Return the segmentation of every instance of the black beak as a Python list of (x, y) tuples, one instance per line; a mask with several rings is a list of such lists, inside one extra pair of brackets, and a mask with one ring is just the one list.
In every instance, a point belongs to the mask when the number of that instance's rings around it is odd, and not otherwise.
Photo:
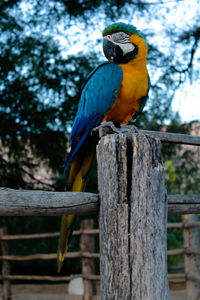
[(113, 43), (109, 40), (105, 38), (103, 40), (103, 50), (105, 55), (107, 59), (111, 62), (119, 63), (121, 60), (123, 56), (123, 52), (121, 48), (117, 45)]

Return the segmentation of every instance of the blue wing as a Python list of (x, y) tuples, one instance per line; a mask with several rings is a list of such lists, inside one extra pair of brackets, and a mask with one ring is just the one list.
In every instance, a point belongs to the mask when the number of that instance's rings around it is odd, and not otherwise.
[(112, 63), (103, 63), (90, 73), (87, 79), (83, 85), (79, 104), (77, 113), (73, 124), (72, 129), (70, 136), (70, 143), (77, 140), (66, 161), (65, 166), (65, 170), (80, 147), (93, 128), (99, 125), (109, 109), (112, 107), (119, 93), (120, 87), (121, 82), (123, 77), (123, 73), (122, 69), (119, 65)]

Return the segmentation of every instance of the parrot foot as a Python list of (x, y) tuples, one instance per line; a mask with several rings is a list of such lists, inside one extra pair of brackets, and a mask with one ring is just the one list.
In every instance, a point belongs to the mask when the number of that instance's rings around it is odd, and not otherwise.
[(120, 134), (121, 132), (121, 130), (114, 125), (113, 122), (110, 121), (106, 122), (106, 121), (104, 122), (100, 125), (99, 126), (94, 128), (91, 133), (92, 135), (96, 133), (97, 132), (100, 138), (108, 134), (112, 134), (115, 133)]
[(123, 124), (121, 125), (120, 126), (120, 130), (121, 128), (120, 132), (123, 133), (139, 133), (139, 131), (137, 127), (133, 125), (129, 125)]

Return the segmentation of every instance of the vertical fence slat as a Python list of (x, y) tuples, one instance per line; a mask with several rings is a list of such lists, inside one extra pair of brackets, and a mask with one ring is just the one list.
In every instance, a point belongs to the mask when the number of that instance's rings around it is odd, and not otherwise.
[(164, 173), (164, 169), (161, 163), (160, 142), (154, 138), (147, 137), (142, 135), (134, 135), (132, 141), (132, 187), (130, 203), (130, 258), (132, 269), (132, 299), (151, 300), (165, 300), (169, 299), (169, 292), (167, 274), (167, 242), (166, 238), (167, 234), (167, 207), (165, 183)]
[(98, 173), (100, 200), (100, 261), (101, 283), (101, 300), (107, 300), (122, 299), (126, 300), (130, 299), (141, 300), (169, 300), (169, 292), (167, 276), (166, 241), (166, 228), (167, 214), (166, 195), (164, 179), (164, 171), (160, 161), (160, 143), (152, 138), (148, 138), (140, 134), (128, 135), (123, 134), (115, 135), (104, 136), (99, 143), (97, 149)]
[(100, 240), (100, 253), (101, 293), (101, 299), (105, 300), (120, 299), (130, 299), (130, 285), (129, 262), (129, 229), (128, 225), (129, 213), (127, 194), (127, 178), (128, 174), (127, 169), (127, 142), (126, 135), (109, 135), (102, 138), (98, 145), (97, 150), (98, 172), (98, 182), (100, 194), (100, 214), (99, 218)]
[[(3, 300), (10, 300), (11, 298), (11, 284), (9, 280), (3, 279)], [(10, 265), (9, 261), (5, 260), (2, 260), (2, 274), (3, 276), (7, 276), (10, 275)], [(8, 243), (9, 242), (1, 239), (1, 248), (2, 256), (6, 256), (9, 255)], [(0, 236), (7, 235), (7, 231), (6, 228), (0, 228)]]
[[(92, 235), (85, 234), (81, 234), (80, 239), (80, 250), (83, 252), (88, 252), (93, 253), (94, 251), (94, 236)], [(90, 258), (81, 258), (82, 270), (82, 274), (85, 275), (91, 275), (95, 274), (95, 271), (94, 260)], [(90, 280), (86, 279), (83, 279), (84, 291), (84, 293), (83, 300), (92, 300), (93, 296), (94, 286), (94, 282)], [(89, 229), (93, 229), (94, 225), (94, 221), (91, 219), (87, 219), (89, 220), (82, 220), (81, 223), (81, 230)]]
[[(200, 278), (200, 255), (194, 254), (185, 253), (184, 257), (185, 265), (186, 281), (186, 285), (187, 299), (192, 300), (199, 300), (200, 298), (200, 284), (199, 282), (194, 280), (193, 278)], [(184, 247), (185, 249), (189, 248), (195, 250), (199, 250), (200, 248), (200, 233), (199, 228), (191, 227), (187, 228), (187, 226), (184, 226)], [(197, 215), (193, 215), (189, 214), (191, 215), (183, 215), (182, 217), (182, 221), (184, 225), (187, 225), (187, 223), (193, 223), (198, 221), (198, 217)]]
[(104, 136), (99, 143), (97, 148), (98, 174), (100, 197), (100, 260), (101, 282), (101, 299), (118, 299), (165, 300), (169, 299), (169, 294), (167, 276), (166, 249), (166, 218), (167, 214), (166, 197), (164, 178), (164, 171), (160, 161), (160, 155), (159, 142), (152, 138), (148, 138), (140, 134), (129, 136), (125, 134), (115, 135)]

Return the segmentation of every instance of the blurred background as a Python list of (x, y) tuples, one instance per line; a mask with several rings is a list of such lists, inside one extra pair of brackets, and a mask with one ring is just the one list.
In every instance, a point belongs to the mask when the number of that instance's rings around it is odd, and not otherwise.
[[(0, 138), (0, 186), (19, 189), (37, 189), (61, 191), (66, 189), (66, 177), (62, 177), (63, 167), (68, 151), (68, 137), (77, 107), (81, 85), (90, 71), (105, 59), (102, 52), (102, 44), (101, 31), (112, 22), (121, 21), (132, 24), (142, 31), (148, 44), (148, 67), (151, 80), (151, 87), (149, 99), (143, 113), (135, 123), (138, 128), (200, 135), (200, 88), (200, 0), (178, 0), (75, 0), (71, 1), (51, 0), (47, 1), (31, 0), (1, 0), (0, 5), (1, 22), (0, 27)], [(176, 145), (163, 146), (163, 161), (166, 171), (166, 181), (168, 193), (200, 193), (200, 154), (197, 147)], [(59, 230), (60, 218), (54, 217), (0, 217), (0, 227), (6, 226), (9, 234), (55, 232)], [(56, 253), (57, 239), (45, 239), (10, 242), (10, 252), (14, 255), (22, 255), (34, 253)], [(30, 261), (11, 264), (11, 274), (56, 274), (56, 260), (47, 261)], [(168, 249), (180, 248), (183, 242), (181, 229), (171, 229), (168, 233)], [(66, 260), (61, 274), (80, 273), (80, 260)], [(88, 180), (87, 191), (97, 192), (95, 162)], [(169, 266), (180, 264), (184, 258), (180, 255), (169, 258)], [(77, 251), (79, 242), (73, 237), (69, 251)], [(179, 222), (179, 216), (172, 216), (169, 222)], [(78, 229), (81, 219), (86, 218), (80, 216), (77, 220), (76, 226)], [(93, 217), (97, 228), (99, 221)], [(98, 238), (95, 245), (98, 251)], [(98, 260), (96, 266), (98, 274)]]

